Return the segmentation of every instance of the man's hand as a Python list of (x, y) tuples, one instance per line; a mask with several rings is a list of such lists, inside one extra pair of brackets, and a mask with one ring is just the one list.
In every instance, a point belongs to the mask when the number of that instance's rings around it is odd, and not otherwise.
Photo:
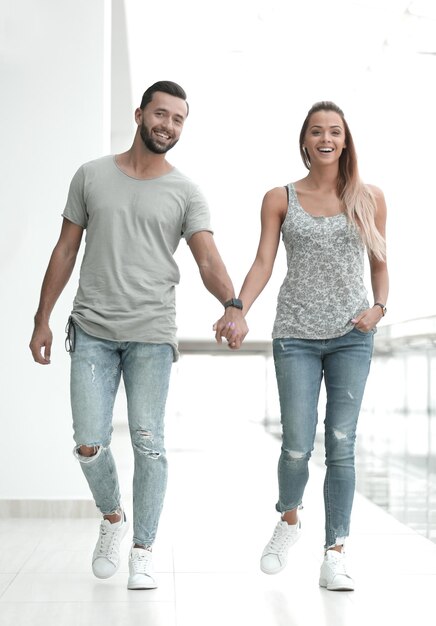
[(224, 315), (213, 325), (213, 329), (215, 332), (215, 336), (217, 343), (222, 343), (223, 336), (227, 340), (229, 348), (235, 350), (240, 348), (245, 337), (249, 330), (241, 310), (234, 307), (228, 307), (225, 311)]
[(51, 349), (53, 337), (48, 324), (35, 324), (35, 328), (29, 345), (31, 351), (35, 362), (44, 365), (50, 364)]

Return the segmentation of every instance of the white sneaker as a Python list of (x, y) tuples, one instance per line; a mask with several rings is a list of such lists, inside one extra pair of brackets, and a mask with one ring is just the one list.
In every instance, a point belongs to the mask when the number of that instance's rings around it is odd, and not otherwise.
[(321, 567), (319, 585), (333, 591), (354, 591), (354, 580), (346, 573), (345, 554), (334, 550), (327, 550), (324, 560)]
[(121, 541), (127, 532), (129, 525), (124, 512), (122, 512), (122, 519), (118, 522), (111, 524), (109, 520), (103, 519), (100, 525), (99, 537), (92, 558), (92, 569), (94, 574), (97, 578), (104, 579), (108, 578), (114, 575), (119, 568), (120, 560), (119, 550)]
[(271, 539), (263, 551), (260, 563), (260, 567), (263, 572), (267, 574), (275, 574), (281, 571), (287, 565), (288, 552), (289, 548), (296, 543), (301, 534), (301, 522), (299, 521), (294, 525), (290, 525), (286, 522), (281, 520), (277, 524)]
[(132, 547), (129, 557), (129, 576), (127, 588), (131, 590), (150, 589), (157, 588), (157, 584), (153, 576), (154, 576), (152, 565), (152, 551), (145, 549)]

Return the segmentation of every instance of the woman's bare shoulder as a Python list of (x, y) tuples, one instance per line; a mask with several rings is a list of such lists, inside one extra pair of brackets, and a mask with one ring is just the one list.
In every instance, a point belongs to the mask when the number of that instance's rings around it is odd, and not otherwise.
[(376, 200), (385, 198), (383, 192), (379, 187), (372, 184), (366, 184), (366, 186), (370, 191), (372, 193)]

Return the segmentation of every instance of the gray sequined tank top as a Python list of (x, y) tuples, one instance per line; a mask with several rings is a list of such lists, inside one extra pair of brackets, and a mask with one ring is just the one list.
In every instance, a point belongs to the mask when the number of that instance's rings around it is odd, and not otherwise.
[(364, 260), (365, 248), (359, 233), (343, 213), (329, 217), (315, 217), (306, 212), (300, 204), (293, 183), (287, 185), (289, 198), (287, 214), (281, 228), (283, 241), (286, 249), (288, 271), (279, 291), (276, 316), (273, 329), (273, 338), (284, 338), (327, 339), (344, 335), (353, 328), (352, 318), (368, 308), (367, 292), (364, 282)]

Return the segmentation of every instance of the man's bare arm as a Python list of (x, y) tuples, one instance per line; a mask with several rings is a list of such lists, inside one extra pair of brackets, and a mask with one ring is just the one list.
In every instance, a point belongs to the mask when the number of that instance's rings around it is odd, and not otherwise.
[[(212, 234), (206, 230), (193, 234), (188, 243), (199, 268), (201, 277), (205, 286), (222, 304), (235, 296), (233, 284), (216, 246)], [(247, 325), (241, 311), (233, 307), (229, 307), (225, 311), (223, 318), (225, 322), (227, 331), (226, 337), (230, 348), (235, 349), (239, 348), (248, 331)]]
[(49, 364), (50, 360), (52, 340), (52, 333), (49, 326), (50, 316), (56, 302), (68, 281), (72, 273), (75, 264), (83, 233), (83, 228), (64, 218), (59, 239), (53, 251), (43, 280), (39, 304), (35, 317), (35, 326), (29, 346), (35, 361), (41, 364)]

